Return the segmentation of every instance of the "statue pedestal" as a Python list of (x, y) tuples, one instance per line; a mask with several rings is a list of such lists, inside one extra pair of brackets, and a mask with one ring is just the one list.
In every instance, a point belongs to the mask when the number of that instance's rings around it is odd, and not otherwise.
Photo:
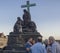
[[(26, 53), (25, 48), (24, 46), (27, 41), (30, 37), (34, 38), (36, 40), (38, 36), (41, 36), (40, 33), (36, 32), (31, 32), (19, 33), (15, 33), (13, 32), (9, 34), (8, 37), (8, 45), (5, 49), (5, 50), (9, 50), (8, 53), (11, 49), (12, 52), (12, 50), (19, 51), (25, 51)], [(6, 51), (6, 53), (7, 53), (7, 52)]]
[(14, 32), (10, 33), (10, 35), (8, 35), (9, 41), (8, 39), (8, 44), (11, 44), (9, 43), (13, 44), (17, 43), (18, 44), (25, 44), (31, 36), (33, 38), (36, 40), (38, 36), (41, 36), (42, 37), (40, 33), (38, 32), (30, 32), (18, 33), (12, 33)]

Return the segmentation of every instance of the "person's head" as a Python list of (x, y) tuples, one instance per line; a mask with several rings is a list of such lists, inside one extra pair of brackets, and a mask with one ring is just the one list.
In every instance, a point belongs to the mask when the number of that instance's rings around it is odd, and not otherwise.
[(55, 42), (55, 38), (52, 36), (50, 36), (49, 39), (49, 43), (52, 44)]
[(35, 44), (35, 40), (33, 38), (32, 44)]
[(30, 42), (34, 41), (33, 40), (33, 38), (31, 37), (27, 40)]
[(47, 45), (48, 45), (48, 39), (45, 39), (44, 44)]
[(38, 42), (42, 42), (42, 37), (39, 36), (37, 39)]

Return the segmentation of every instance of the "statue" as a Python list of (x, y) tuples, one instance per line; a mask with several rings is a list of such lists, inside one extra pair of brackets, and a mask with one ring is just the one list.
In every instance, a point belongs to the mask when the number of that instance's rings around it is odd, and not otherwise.
[[(25, 7), (27, 7), (28, 9), (28, 10), (23, 9), (25, 10), (23, 10), (24, 13), (22, 19), (19, 17), (17, 17), (17, 20), (13, 28), (13, 32), (10, 32), (8, 36), (8, 39), (7, 46), (2, 49), (4, 50), (0, 52), (1, 53), (1, 52), (8, 53), (14, 53), (12, 52), (16, 53), (20, 53), (19, 52), (21, 53), (26, 53), (25, 44), (28, 40), (28, 39), (32, 37), (36, 42), (38, 40), (35, 38), (40, 37), (42, 37), (40, 33), (36, 30), (36, 24), (31, 20), (31, 16), (29, 12), (29, 11), (29, 7), (32, 6), (36, 5), (35, 4), (31, 4), (30, 6), (29, 2), (30, 1), (27, 1), (27, 5), (22, 6)], [(7, 50), (9, 51), (4, 51)], [(29, 5), (29, 6), (28, 7), (28, 5)], [(24, 52), (22, 52), (22, 51), (23, 51)]]
[(19, 16), (18, 18), (17, 16), (17, 20), (14, 26), (14, 32), (18, 33), (16, 32), (22, 32), (22, 23), (21, 25), (22, 21)]
[(27, 23), (31, 21), (31, 17), (29, 12), (25, 9), (22, 11), (24, 12), (23, 17), (24, 24), (29, 24)]
[(23, 12), (24, 10), (23, 19), (22, 21), (20, 17), (17, 17), (17, 20), (14, 26), (13, 32), (14, 31), (15, 33), (24, 32), (35, 32), (36, 30), (36, 26), (34, 22), (32, 20), (31, 22), (31, 17), (29, 12), (25, 9), (24, 8)]
[(24, 8), (23, 20), (23, 31), (28, 32), (35, 32), (36, 30), (36, 26), (34, 22), (32, 20), (31, 22), (31, 17), (29, 12), (25, 9)]
[(36, 24), (32, 21), (31, 21), (28, 26), (29, 26), (29, 28), (32, 32), (36, 32)]

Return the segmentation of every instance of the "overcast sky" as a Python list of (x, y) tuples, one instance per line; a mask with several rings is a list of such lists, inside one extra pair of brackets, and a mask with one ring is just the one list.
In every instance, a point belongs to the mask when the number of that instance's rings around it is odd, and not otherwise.
[[(37, 31), (41, 33), (44, 38), (48, 38), (49, 36), (53, 36), (57, 39), (59, 39), (60, 35), (60, 0), (30, 0), (31, 5), (32, 3), (36, 3), (36, 6), (32, 7), (30, 7), (30, 11), (32, 20), (33, 21), (36, 23), (37, 27)], [(0, 32), (5, 32), (3, 33), (7, 35), (8, 33), (9, 35), (9, 32), (13, 31), (13, 27), (16, 21), (18, 16), (20, 16), (22, 20), (23, 10), (21, 7), (21, 5), (27, 4), (26, 3), (27, 0), (0, 0)]]

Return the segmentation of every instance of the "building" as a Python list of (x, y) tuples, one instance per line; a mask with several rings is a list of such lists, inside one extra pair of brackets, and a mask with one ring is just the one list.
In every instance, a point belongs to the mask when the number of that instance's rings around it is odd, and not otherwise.
[(7, 45), (8, 37), (3, 34), (5, 33), (0, 33), (0, 48), (3, 48)]

